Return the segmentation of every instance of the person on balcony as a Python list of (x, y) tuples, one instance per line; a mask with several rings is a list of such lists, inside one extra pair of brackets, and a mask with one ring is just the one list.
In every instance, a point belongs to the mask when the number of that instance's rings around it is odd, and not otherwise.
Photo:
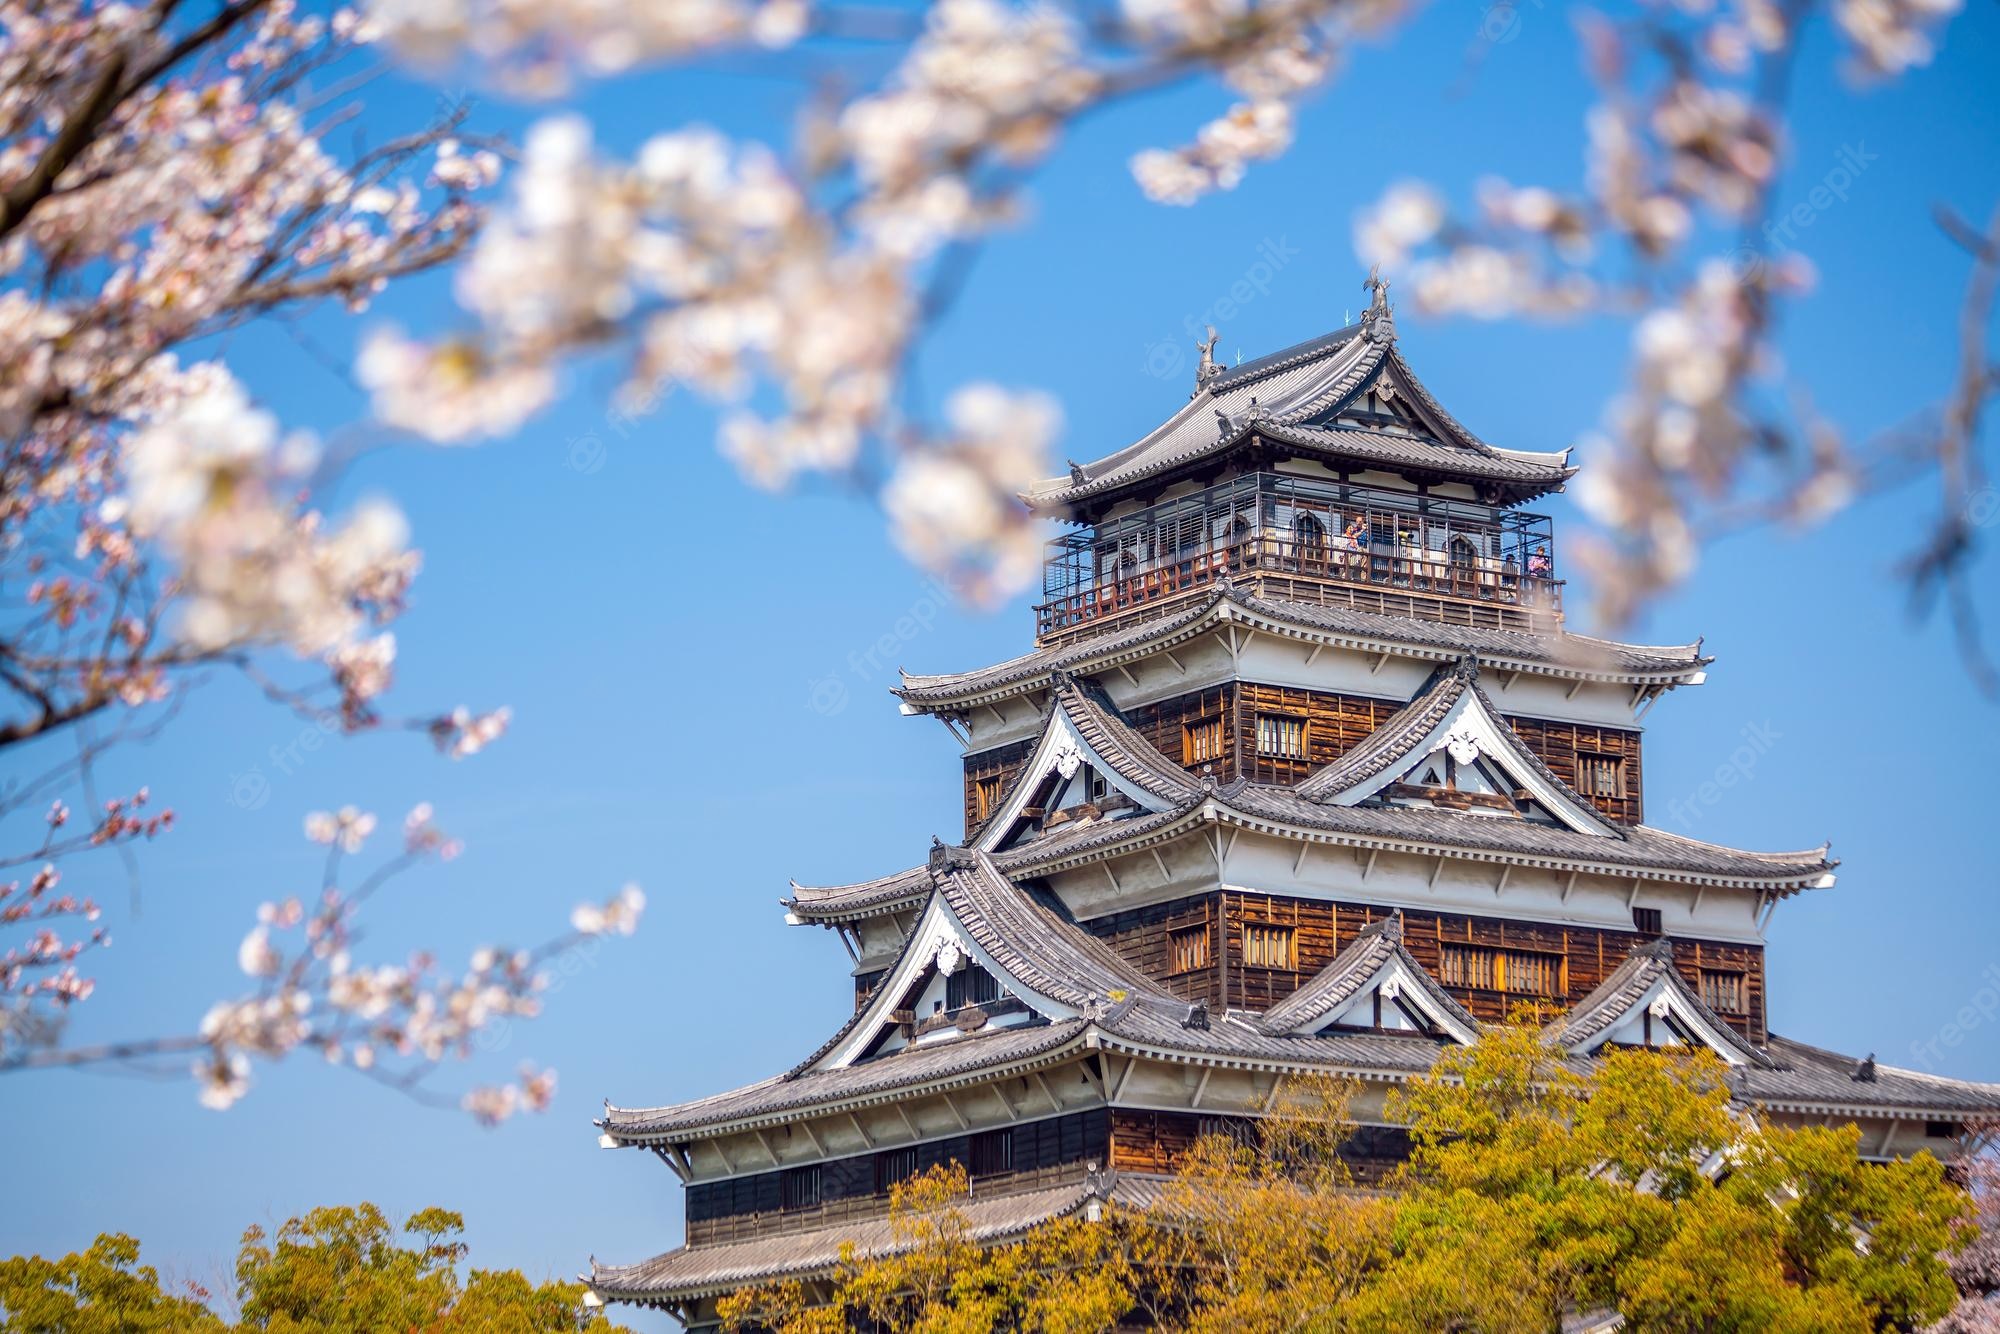
[(1552, 568), (1546, 545), (1537, 547), (1530, 557), (1528, 563), (1528, 572), (1531, 577), (1544, 579), (1548, 577)]

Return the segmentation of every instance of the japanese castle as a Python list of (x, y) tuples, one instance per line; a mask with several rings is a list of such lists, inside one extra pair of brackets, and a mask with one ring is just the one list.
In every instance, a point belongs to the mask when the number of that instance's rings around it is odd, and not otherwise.
[(902, 712), (941, 719), (963, 748), (964, 834), (907, 869), (857, 885), (791, 887), (786, 922), (836, 932), (852, 961), (854, 1005), (817, 1050), (769, 1081), (676, 1106), (606, 1106), (599, 1143), (656, 1155), (686, 1186), (686, 1244), (653, 1258), (590, 1266), (592, 1299), (665, 1308), (693, 1329), (714, 1326), (717, 1299), (746, 1285), (831, 1275), (846, 1241), (865, 1254), (889, 1245), (890, 1185), (949, 1159), (966, 1165), (973, 1187), (962, 1208), (976, 1237), (999, 1243), (1051, 1218), (1156, 1201), (1182, 1150), (1205, 1131), (1242, 1129), (1288, 1072), (1334, 1071), (1359, 1081), (1351, 1165), (1362, 1182), (1380, 1178), (1407, 1150), (1384, 1095), (1525, 1001), (1546, 1007), (1548, 1040), (1581, 1064), (1607, 1046), (1706, 1045), (1727, 1063), (1740, 1107), (1780, 1123), (1858, 1123), (1868, 1157), (1951, 1152), (1966, 1120), (2000, 1111), (2000, 1086), (1935, 1077), (1807, 1046), (1768, 1029), (1764, 932), (1781, 903), (1835, 883), (1829, 848), (1754, 853), (1699, 841), (1644, 824), (1642, 721), (1664, 694), (1705, 679), (1703, 645), (1633, 645), (1569, 633), (1551, 520), (1524, 509), (1575, 474), (1567, 456), (1489, 445), (1445, 411), (1404, 360), (1382, 282), (1349, 328), (1232, 368), (1203, 350), (1192, 400), (1137, 443), (1034, 487), (1024, 501), (1066, 528), (1051, 544), (1033, 652), (987, 668), (902, 679)]

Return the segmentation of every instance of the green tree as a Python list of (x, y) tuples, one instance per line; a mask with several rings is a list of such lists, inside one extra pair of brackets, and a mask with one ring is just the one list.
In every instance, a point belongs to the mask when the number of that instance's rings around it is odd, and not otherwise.
[(236, 1267), (240, 1319), (232, 1325), (206, 1305), (207, 1293), (167, 1294), (154, 1270), (138, 1264), (139, 1243), (126, 1236), (102, 1235), (89, 1251), (55, 1261), (23, 1256), (0, 1263), (0, 1333), (9, 1334), (120, 1334), (158, 1330), (186, 1334), (379, 1334), (383, 1330), (427, 1334), (578, 1334), (630, 1334), (584, 1308), (582, 1284), (531, 1281), (518, 1271), (473, 1270), (460, 1279), (468, 1251), (461, 1214), (432, 1207), (409, 1218), (401, 1241), (380, 1208), (366, 1204), (316, 1209), (286, 1222), (271, 1237), (255, 1225), (245, 1232)]
[(891, 1257), (847, 1256), (830, 1307), (813, 1307), (800, 1287), (737, 1296), (724, 1309), (737, 1323), (795, 1334), (836, 1334), (857, 1317), (891, 1331), (1105, 1331), (1137, 1312), (1153, 1327), (1198, 1334), (1249, 1329), (1375, 1334), (1553, 1334), (1573, 1312), (1620, 1312), (1630, 1334), (1865, 1334), (1913, 1330), (1950, 1312), (1957, 1294), (1950, 1257), (1970, 1255), (1972, 1204), (1930, 1155), (1884, 1166), (1861, 1161), (1856, 1128), (1768, 1128), (1731, 1104), (1727, 1067), (1711, 1052), (1608, 1051), (1586, 1071), (1549, 1044), (1534, 1015), (1523, 1013), (1469, 1047), (1447, 1048), (1433, 1070), (1389, 1099), (1389, 1115), (1407, 1127), (1413, 1152), (1388, 1193), (1355, 1188), (1340, 1154), (1350, 1131), (1350, 1086), (1322, 1076), (1289, 1080), (1266, 1106), (1254, 1143), (1223, 1135), (1203, 1137), (1181, 1161), (1177, 1182), (1147, 1214), (1113, 1211), (1102, 1225), (1065, 1221), (1001, 1251), (980, 1250), (953, 1208), (964, 1181), (938, 1176), (898, 1192), (891, 1207), (906, 1248)]
[(162, 1289), (157, 1271), (139, 1263), (139, 1242), (123, 1234), (101, 1234), (88, 1250), (55, 1260), (17, 1256), (0, 1262), (0, 1329), (10, 1334), (142, 1334), (153, 1331), (219, 1334), (225, 1327), (199, 1299), (206, 1294), (170, 1295)]

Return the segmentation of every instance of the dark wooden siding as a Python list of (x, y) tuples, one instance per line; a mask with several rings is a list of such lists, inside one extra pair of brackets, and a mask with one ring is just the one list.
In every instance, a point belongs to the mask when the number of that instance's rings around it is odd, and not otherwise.
[(999, 788), (1003, 793), (1010, 787), (1015, 776), (1025, 764), (1037, 743), (1033, 740), (1025, 740), (966, 756), (964, 760), (964, 826), (968, 842), (984, 824), (978, 817), (977, 787), (980, 780), (997, 779)]
[[(1242, 1128), (1235, 1133), (1255, 1134), (1242, 1119), (1203, 1116), (1197, 1113), (1114, 1108), (1111, 1113), (1111, 1166), (1120, 1170), (1157, 1174), (1172, 1172), (1200, 1134), (1221, 1132), (1226, 1122)], [(1409, 1156), (1409, 1142), (1406, 1132), (1392, 1127), (1358, 1127), (1340, 1151), (1357, 1181), (1370, 1184), (1382, 1180)]]
[[(1088, 923), (1088, 930), (1112, 943), (1113, 947), (1177, 995), (1217, 1007), (1220, 999), (1219, 980), (1214, 960), (1219, 959), (1219, 942), (1216, 937), (1220, 896), (1207, 894), (1115, 914)], [(1211, 965), (1204, 970), (1175, 974), (1169, 971), (1168, 941), (1175, 930), (1202, 928), (1210, 934)]]
[[(1128, 711), (1125, 716), (1130, 725), (1173, 764), (1184, 764), (1184, 728), (1189, 723), (1212, 718), (1221, 718), (1223, 731), (1220, 757), (1210, 763), (1218, 783), (1235, 778), (1237, 747), (1231, 722), (1237, 691), (1233, 682)], [(1197, 773), (1206, 765), (1199, 763), (1186, 766)]]
[[(1406, 701), (1241, 682), (1231, 682), (1130, 710), (1126, 720), (1173, 764), (1184, 764), (1183, 730), (1190, 722), (1220, 716), (1224, 730), (1221, 754), (1212, 766), (1217, 782), (1227, 782), (1242, 774), (1257, 781), (1292, 785), (1346, 753), (1385, 723)], [(1577, 758), (1580, 751), (1613, 757), (1623, 763), (1622, 795), (1589, 798), (1607, 818), (1635, 824), (1643, 820), (1641, 734), (1635, 730), (1585, 725), (1507, 715), (1525, 745), (1571, 786), (1583, 789)], [(1266, 713), (1304, 720), (1307, 757), (1300, 759), (1259, 754), (1257, 718)], [(968, 830), (975, 807), (972, 761), (997, 764), (1009, 747), (968, 758), (967, 798)], [(1197, 763), (1185, 766), (1197, 773), (1203, 766)]]
[[(877, 1213), (886, 1207), (887, 1190), (879, 1188), (878, 1153), (826, 1160), (820, 1164), (820, 1203), (813, 1207), (785, 1210), (779, 1201), (783, 1169), (691, 1185), (686, 1189), (687, 1235), (691, 1244), (788, 1230)], [(1013, 1126), (1012, 1173), (981, 1179), (981, 1190), (1004, 1189), (1013, 1184), (1029, 1185), (1074, 1164), (1105, 1160), (1109, 1152), (1109, 1113), (1098, 1108)], [(952, 1161), (967, 1162), (971, 1136), (957, 1136), (915, 1145), (918, 1172)], [(784, 1130), (765, 1132), (782, 1137)]]
[[(1643, 821), (1642, 780), (1640, 733), (1627, 729), (1601, 727), (1523, 717), (1512, 717), (1508, 720), (1527, 746), (1567, 783), (1585, 794), (1606, 818), (1635, 825)], [(1613, 758), (1622, 762), (1621, 795), (1601, 796), (1588, 790), (1578, 771), (1578, 752), (1592, 753)]]
[[(1108, 941), (1124, 956), (1181, 995), (1208, 1003), (1217, 1013), (1230, 1009), (1264, 1010), (1295, 991), (1388, 910), (1379, 906), (1231, 892), (1197, 896), (1086, 922), (1086, 928)], [(1518, 919), (1404, 910), (1404, 945), (1433, 976), (1440, 976), (1443, 945), (1451, 943), (1552, 954), (1561, 958), (1561, 996), (1547, 998), (1551, 1008), (1573, 1006), (1602, 982), (1630, 953), (1651, 938), (1638, 932), (1557, 926)], [(1677, 966), (1698, 995), (1703, 969), (1743, 973), (1746, 1013), (1723, 1016), (1743, 1035), (1760, 1044), (1767, 1039), (1763, 952), (1761, 946), (1678, 938), (1673, 940)], [(1201, 974), (1167, 975), (1167, 935), (1176, 926), (1223, 919), (1214, 965)], [(1248, 967), (1244, 951), (1245, 923), (1271, 924), (1294, 931), (1294, 968)], [(1481, 1021), (1500, 1021), (1513, 1005), (1530, 997), (1465, 987), (1447, 989)]]

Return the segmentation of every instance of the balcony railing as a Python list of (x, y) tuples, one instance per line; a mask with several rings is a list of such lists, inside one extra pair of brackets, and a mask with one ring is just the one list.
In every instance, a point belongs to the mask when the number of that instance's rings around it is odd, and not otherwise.
[(1045, 600), (1037, 607), (1038, 637), (1061, 637), (1212, 584), (1226, 575), (1258, 582), (1277, 595), (1380, 609), (1468, 624), (1529, 625), (1560, 610), (1561, 581), (1554, 576), (1552, 528), (1548, 517), (1453, 501), (1269, 474), (1254, 474), (1055, 539), (1045, 569)]

